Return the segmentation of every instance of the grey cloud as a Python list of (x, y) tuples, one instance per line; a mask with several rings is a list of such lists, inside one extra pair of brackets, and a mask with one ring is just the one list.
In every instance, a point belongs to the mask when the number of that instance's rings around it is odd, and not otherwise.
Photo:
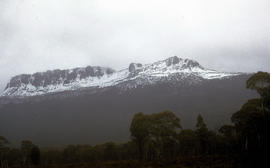
[(30, 73), (58, 68), (62, 69), (90, 65), (109, 66), (116, 69), (126, 68), (130, 62), (148, 63), (174, 55), (198, 60), (202, 65), (216, 70), (253, 72), (259, 70), (270, 71), (270, 22), (267, 22), (270, 18), (270, 0), (224, 0), (220, 1), (212, 0), (191, 0), (187, 1), (171, 0), (91, 0), (45, 0), (0, 0), (0, 80), (0, 91), (4, 88), (10, 77), (22, 73)]

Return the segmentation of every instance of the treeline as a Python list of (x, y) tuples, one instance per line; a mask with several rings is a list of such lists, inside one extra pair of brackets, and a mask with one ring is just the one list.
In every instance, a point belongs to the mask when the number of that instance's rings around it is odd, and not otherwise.
[(12, 149), (8, 148), (8, 141), (3, 137), (1, 137), (1, 164), (3, 168), (12, 167), (50, 167), (50, 165), (71, 165), (75, 163), (87, 163), (90, 165), (108, 161), (129, 161), (136, 165), (140, 162), (149, 162), (160, 161), (164, 163), (174, 162), (178, 157), (188, 157), (205, 155), (224, 155), (233, 152), (228, 147), (230, 143), (227, 143), (225, 138), (222, 134), (209, 130), (208, 129), (201, 115), (198, 116), (195, 130), (186, 129), (182, 129), (179, 118), (170, 111), (164, 111), (164, 112), (147, 115), (142, 113), (137, 113), (133, 118), (130, 129), (132, 137), (131, 141), (124, 143), (118, 143), (110, 142), (103, 144), (94, 146), (88, 145), (69, 145), (62, 149), (54, 148), (40, 149), (29, 140), (22, 140), (20, 149)]
[(159, 113), (148, 114), (140, 113), (135, 114), (132, 120), (130, 128), (131, 138), (129, 142), (119, 144), (111, 142), (95, 146), (85, 145), (69, 145), (62, 149), (40, 149), (30, 141), (26, 140), (22, 141), (20, 149), (13, 149), (9, 147), (9, 143), (4, 137), (0, 137), (0, 161), (1, 168), (16, 167), (48, 167), (52, 166), (59, 167), (66, 165), (70, 167), (140, 167), (142, 163), (158, 164), (153, 167), (161, 167), (165, 165), (179, 165), (185, 167), (246, 167), (264, 167), (269, 164), (268, 159), (270, 148), (270, 73), (258, 72), (251, 77), (247, 82), (247, 88), (256, 90), (261, 97), (249, 100), (235, 113), (231, 116), (232, 125), (224, 125), (217, 131), (209, 130), (200, 113), (197, 118), (197, 122), (194, 130), (190, 129), (183, 129), (179, 118), (173, 112), (167, 111)]

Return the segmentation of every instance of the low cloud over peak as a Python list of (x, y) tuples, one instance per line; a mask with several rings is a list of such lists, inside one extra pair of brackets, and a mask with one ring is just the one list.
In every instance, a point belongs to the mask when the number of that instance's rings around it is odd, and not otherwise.
[(0, 64), (1, 68), (0, 75), (1, 80), (0, 91), (10, 78), (16, 74), (29, 73), (51, 69), (58, 69), (71, 68), (90, 65), (108, 66), (117, 69), (125, 68), (131, 62), (149, 63), (175, 55), (195, 59), (204, 66), (223, 71), (269, 71), (270, 53), (270, 12), (269, 8), (270, 4), (268, 0), (242, 0), (236, 1), (232, 0), (220, 1), (211, 0), (201, 1), (191, 0), (187, 1), (171, 0), (140, 0), (136, 1), (126, 0), (89, 0), (68, 0), (64, 2), (60, 0), (1, 0), (0, 5)]

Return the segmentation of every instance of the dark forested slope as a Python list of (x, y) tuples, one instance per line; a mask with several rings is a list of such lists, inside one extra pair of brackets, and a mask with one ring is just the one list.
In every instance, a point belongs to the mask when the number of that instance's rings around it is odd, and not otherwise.
[(129, 126), (132, 118), (135, 113), (140, 112), (148, 113), (159, 112), (163, 110), (170, 110), (180, 117), (183, 128), (194, 128), (196, 116), (200, 113), (203, 115), (210, 128), (214, 129), (226, 123), (230, 122), (231, 115), (240, 108), (243, 103), (252, 97), (257, 96), (255, 92), (245, 89), (245, 84), (250, 75), (243, 74), (236, 76), (227, 78), (207, 80), (202, 80), (198, 83), (191, 85), (188, 78), (183, 81), (165, 81), (151, 85), (141, 86), (134, 88), (124, 90), (119, 87), (114, 86), (103, 88), (89, 88), (73, 91), (68, 91), (37, 96), (21, 98), (12, 98), (4, 97), (0, 98), (0, 134), (8, 138), (12, 142), (16, 144), (23, 139), (30, 139), (34, 142), (43, 146), (49, 146), (71, 144), (95, 144), (110, 141), (125, 141), (130, 137), (129, 130)]

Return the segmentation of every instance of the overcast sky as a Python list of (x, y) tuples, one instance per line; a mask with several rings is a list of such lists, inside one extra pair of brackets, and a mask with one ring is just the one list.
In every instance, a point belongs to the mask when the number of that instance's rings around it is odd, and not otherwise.
[(130, 62), (149, 63), (175, 55), (196, 60), (206, 67), (222, 71), (233, 71), (252, 72), (260, 70), (265, 71), (270, 71), (270, 0), (264, 0), (0, 0), (0, 92), (12, 76), (23, 73), (32, 73), (52, 69), (61, 69), (92, 65), (108, 66), (117, 69), (127, 68)]

